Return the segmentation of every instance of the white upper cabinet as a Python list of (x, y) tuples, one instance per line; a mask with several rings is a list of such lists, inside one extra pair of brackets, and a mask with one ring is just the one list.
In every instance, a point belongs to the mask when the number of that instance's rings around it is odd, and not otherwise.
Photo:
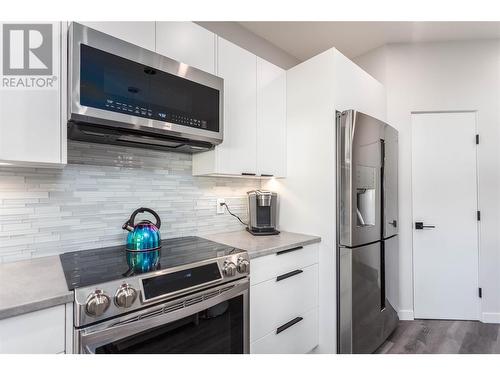
[(227, 175), (238, 176), (247, 175), (261, 177), (271, 176), (280, 177), (285, 177), (286, 158), (286, 75), (284, 70), (221, 38), (217, 38), (217, 75), (224, 79), (224, 141), (215, 150), (193, 155), (193, 175)]
[[(66, 164), (66, 114), (65, 110), (66, 92), (66, 23), (54, 22), (52, 23), (0, 24), (0, 52), (10, 54), (0, 59), (0, 164), (23, 166), (57, 166)], [(29, 46), (25, 43), (28, 39), (30, 43), (36, 43), (39, 47), (28, 54)]]
[(94, 29), (144, 48), (154, 51), (155, 49), (155, 22), (137, 22), (133, 21), (123, 22), (116, 22), (109, 21), (105, 22), (78, 22), (80, 23)]
[(257, 58), (257, 174), (263, 176), (285, 177), (286, 173), (286, 71), (260, 58)]
[(222, 144), (217, 148), (219, 173), (240, 175), (245, 174), (256, 174), (256, 139), (256, 56), (226, 40), (218, 38), (218, 75), (224, 79), (224, 139)]
[(212, 74), (216, 74), (216, 52), (215, 54), (216, 35), (208, 30), (192, 22), (156, 22), (156, 52), (165, 56), (181, 62)]

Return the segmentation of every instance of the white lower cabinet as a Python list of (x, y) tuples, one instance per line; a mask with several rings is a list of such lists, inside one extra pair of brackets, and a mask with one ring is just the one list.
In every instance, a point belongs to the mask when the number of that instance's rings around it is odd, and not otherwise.
[(287, 354), (308, 353), (318, 345), (318, 300), (319, 296), (318, 273), (318, 244), (314, 244), (279, 253), (251, 260), (250, 314), (250, 353), (282, 353)]
[(9, 318), (0, 320), (0, 354), (6, 354), (10, 353), (17, 354), (56, 354), (66, 352), (66, 305), (59, 305), (53, 307)]
[(319, 328), (318, 315), (318, 308), (314, 309), (300, 315), (301, 320), (285, 330), (279, 333), (271, 332), (265, 336), (251, 343), (249, 351), (253, 354), (304, 354), (308, 353), (318, 345)]

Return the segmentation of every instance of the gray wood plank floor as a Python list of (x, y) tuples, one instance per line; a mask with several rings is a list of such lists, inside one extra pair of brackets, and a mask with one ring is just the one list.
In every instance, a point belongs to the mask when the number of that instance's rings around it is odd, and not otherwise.
[(415, 320), (413, 321), (401, 321), (395, 331), (381, 347), (375, 352), (378, 354), (500, 354), (500, 324), (487, 324), (475, 321), (424, 320)]

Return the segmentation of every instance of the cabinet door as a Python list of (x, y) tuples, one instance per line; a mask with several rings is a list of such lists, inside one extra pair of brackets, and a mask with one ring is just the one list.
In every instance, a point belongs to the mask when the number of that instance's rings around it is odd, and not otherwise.
[(257, 58), (257, 174), (262, 175), (272, 175), (276, 177), (285, 177), (286, 171), (286, 72), (282, 69), (260, 58)]
[(256, 66), (256, 56), (249, 52), (221, 38), (218, 38), (218, 67), (217, 75), (224, 79), (224, 141), (217, 149), (217, 173), (239, 175), (243, 173), (256, 174)]
[(8, 353), (25, 354), (52, 354), (63, 353), (65, 350), (65, 305), (57, 306), (1, 320), (0, 321), (0, 353), (4, 354)]
[(204, 28), (192, 22), (156, 22), (156, 52), (168, 57), (212, 74), (215, 74), (215, 48), (216, 38), (215, 34)]
[(155, 22), (137, 22), (133, 21), (123, 22), (117, 22), (110, 21), (106, 22), (79, 22), (82, 24), (107, 34), (144, 48), (154, 51), (155, 49)]
[[(0, 50), (9, 55), (0, 61), (1, 84), (0, 89), (0, 161), (17, 165), (46, 164), (60, 164), (66, 162), (65, 147), (65, 123), (61, 126), (65, 107), (61, 105), (61, 98), (65, 89), (65, 82), (66, 52), (65, 48), (66, 28), (59, 22), (52, 23), (31, 23), (27, 24), (11, 23), (0, 24)], [(38, 48), (31, 50), (30, 46), (38, 45)]]
[(250, 344), (250, 354), (305, 354), (310, 352), (319, 344), (319, 309), (315, 308), (297, 317), (281, 328), (281, 332), (275, 331), (271, 332), (267, 335)]

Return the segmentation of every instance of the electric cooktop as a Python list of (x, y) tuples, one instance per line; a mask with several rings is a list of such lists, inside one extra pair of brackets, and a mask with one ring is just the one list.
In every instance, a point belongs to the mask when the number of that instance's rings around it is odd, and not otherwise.
[[(121, 279), (137, 275), (129, 272), (129, 268), (127, 264), (125, 245), (64, 253), (60, 257), (68, 288), (70, 290)], [(162, 240), (160, 263), (158, 269), (153, 272), (215, 258), (245, 252), (239, 249), (204, 239), (199, 237), (191, 236)]]

